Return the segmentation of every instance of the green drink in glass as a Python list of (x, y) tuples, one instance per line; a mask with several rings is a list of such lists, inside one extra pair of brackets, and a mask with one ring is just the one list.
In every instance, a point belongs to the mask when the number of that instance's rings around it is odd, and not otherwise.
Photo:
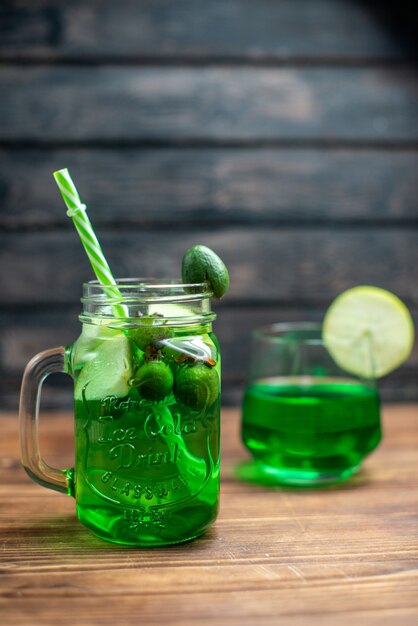
[[(94, 316), (83, 314), (83, 333), (70, 351), (70, 362), (75, 381), (75, 429), (76, 437), (75, 492), (78, 516), (81, 522), (105, 539), (130, 544), (157, 545), (185, 540), (201, 534), (217, 516), (219, 486), (219, 449), (220, 379), (218, 347), (211, 329), (212, 314), (207, 309), (208, 294), (204, 291), (188, 296), (188, 302), (179, 304), (185, 297), (184, 285), (161, 286), (142, 283), (140, 287), (130, 281), (130, 286), (117, 285), (122, 292), (129, 292), (130, 309), (143, 314), (126, 327), (96, 326)], [(97, 285), (86, 285), (84, 302), (95, 300), (101, 288)]]
[[(125, 279), (116, 282), (125, 316), (120, 317), (109, 302), (105, 287), (95, 280), (84, 284), (82, 322), (82, 333), (72, 346), (50, 350), (36, 356), (27, 367), (22, 386), (21, 420), (22, 456), (25, 468), (37, 482), (75, 496), (78, 520), (101, 538), (117, 543), (141, 546), (157, 546), (185, 541), (202, 534), (217, 517), (219, 494), (220, 357), (218, 344), (212, 332), (213, 314), (210, 307), (211, 291), (206, 283), (190, 285), (167, 281), (157, 282)], [(42, 380), (53, 371), (64, 371), (74, 379), (75, 421), (75, 467), (68, 471), (51, 469), (39, 458), (36, 428), (38, 396)]]
[(246, 388), (243, 406), (243, 420), (242, 435), (244, 443), (255, 459), (264, 465), (284, 483), (304, 484), (346, 478), (356, 471), (365, 456), (375, 449), (381, 438), (379, 395), (373, 386), (349, 380), (295, 377), (288, 380), (274, 378), (255, 381)]
[[(373, 379), (350, 376), (335, 363), (323, 342), (321, 325), (312, 324), (278, 324), (255, 331), (252, 376), (244, 394), (242, 421), (242, 440), (256, 462), (260, 477), (285, 484), (302, 485), (314, 485), (343, 480), (357, 471), (364, 458), (377, 446), (381, 438), (380, 405), (378, 393)], [(364, 350), (366, 356), (369, 348), (365, 345)]]
[[(83, 289), (82, 333), (72, 346), (55, 348), (36, 355), (26, 366), (21, 388), (20, 429), (22, 463), (31, 478), (41, 485), (75, 496), (78, 519), (101, 538), (117, 543), (138, 546), (158, 546), (186, 541), (202, 534), (216, 519), (219, 497), (220, 356), (218, 342), (212, 332), (212, 323), (216, 316), (211, 310), (211, 297), (223, 297), (229, 286), (229, 276), (226, 267), (213, 251), (201, 245), (188, 249), (183, 257), (181, 281), (128, 279), (114, 279), (68, 171), (60, 170), (54, 175), (98, 280), (85, 283)], [(75, 421), (75, 467), (66, 470), (50, 467), (42, 458), (39, 448), (38, 429), (40, 393), (44, 379), (53, 372), (66, 372), (74, 379)]]
[(375, 380), (396, 368), (408, 358), (414, 344), (414, 328), (410, 312), (397, 296), (377, 287), (360, 286), (348, 290), (339, 295), (327, 310), (323, 324), (277, 324), (256, 330), (254, 334), (251, 376), (244, 395), (242, 421), (242, 440), (256, 462), (240, 468), (240, 476), (264, 482), (312, 486), (346, 479), (357, 471), (366, 456), (376, 448), (381, 439), (380, 402)]

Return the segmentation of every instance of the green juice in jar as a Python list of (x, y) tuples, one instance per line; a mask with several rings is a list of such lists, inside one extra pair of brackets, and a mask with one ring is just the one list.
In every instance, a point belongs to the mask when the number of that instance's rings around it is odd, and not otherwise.
[(218, 348), (209, 324), (184, 327), (146, 326), (143, 320), (138, 327), (117, 329), (86, 326), (74, 349), (76, 459), (75, 470), (75, 493), (79, 520), (102, 538), (122, 544), (158, 546), (187, 540), (202, 534), (216, 518), (218, 506), (220, 457), (219, 450), (220, 370)]
[[(202, 534), (214, 521), (218, 512), (219, 489), (220, 365), (219, 347), (212, 332), (212, 322), (217, 316), (211, 311), (210, 298), (222, 298), (229, 288), (229, 273), (223, 262), (212, 250), (201, 244), (189, 248), (182, 258), (182, 281), (133, 278), (116, 279), (112, 274), (68, 170), (63, 169), (53, 173), (67, 207), (67, 215), (73, 219), (97, 278), (83, 285), (82, 334), (72, 346), (51, 348), (35, 355), (24, 370), (19, 414), (22, 464), (30, 477), (42, 486), (74, 496), (79, 520), (101, 538), (117, 543), (138, 546), (158, 546), (186, 541)], [(54, 372), (68, 373), (74, 379), (75, 427), (75, 467), (67, 469), (51, 467), (42, 458), (39, 447), (38, 426), (40, 394), (44, 380)]]

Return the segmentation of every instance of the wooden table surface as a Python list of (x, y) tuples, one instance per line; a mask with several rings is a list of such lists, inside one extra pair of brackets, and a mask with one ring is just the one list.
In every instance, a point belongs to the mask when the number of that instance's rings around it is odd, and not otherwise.
[[(214, 623), (227, 626), (260, 626), (278, 624), (335, 626), (349, 624), (384, 626), (418, 624), (418, 406), (388, 406), (384, 411), (385, 438), (379, 449), (366, 461), (361, 474), (342, 486), (314, 491), (271, 489), (240, 482), (234, 477), (234, 466), (246, 457), (238, 438), (239, 414), (235, 409), (223, 411), (223, 473), (221, 511), (218, 521), (204, 537), (189, 543), (164, 549), (137, 549), (117, 547), (97, 539), (76, 521), (73, 499), (34, 485), (21, 469), (18, 457), (17, 419), (14, 414), (4, 414), (1, 419), (1, 494), (0, 611), (3, 625), (118, 625), (122, 624), (195, 626)], [(54, 465), (72, 464), (72, 423), (69, 414), (49, 414), (42, 421), (43, 455)]]

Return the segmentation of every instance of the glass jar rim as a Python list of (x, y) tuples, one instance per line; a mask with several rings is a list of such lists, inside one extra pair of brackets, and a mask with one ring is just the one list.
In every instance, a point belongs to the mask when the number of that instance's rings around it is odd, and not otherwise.
[(104, 285), (97, 280), (93, 280), (83, 283), (83, 295), (81, 299), (83, 310), (79, 317), (82, 323), (101, 325), (116, 325), (125, 327), (142, 325), (141, 319), (145, 320), (154, 317), (164, 319), (164, 324), (172, 326), (187, 326), (201, 324), (209, 324), (216, 318), (216, 314), (211, 310), (211, 298), (213, 294), (207, 283), (184, 283), (179, 279), (135, 278), (115, 278), (115, 285)]
[(145, 278), (139, 277), (132, 278), (115, 278), (115, 285), (121, 294), (122, 298), (109, 298), (108, 291), (110, 285), (104, 285), (96, 279), (88, 281), (83, 283), (83, 295), (80, 302), (98, 303), (103, 303), (103, 299), (108, 303), (125, 302), (126, 299), (139, 301), (143, 303), (159, 301), (168, 302), (195, 301), (204, 298), (211, 298), (213, 294), (207, 282), (197, 283), (184, 283), (179, 279), (158, 278), (150, 277)]
[[(326, 346), (325, 342), (322, 336), (322, 322), (311, 322), (299, 321), (297, 322), (281, 322), (264, 325), (253, 330), (252, 335), (254, 339), (274, 344), (285, 345), (293, 344), (319, 346)], [(332, 338), (333, 345), (349, 346), (352, 342), (347, 340)], [(365, 341), (369, 340), (369, 336), (364, 336)], [(309, 333), (315, 334), (317, 336), (309, 336)], [(289, 337), (288, 333), (292, 333)]]

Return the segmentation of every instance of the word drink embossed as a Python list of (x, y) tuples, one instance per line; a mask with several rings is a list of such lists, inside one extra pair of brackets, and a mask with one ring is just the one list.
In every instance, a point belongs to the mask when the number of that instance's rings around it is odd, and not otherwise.
[[(181, 423), (180, 414), (175, 412), (168, 423), (159, 419), (158, 414), (145, 410), (144, 404), (130, 398), (122, 400), (113, 396), (107, 396), (100, 401), (100, 412), (104, 411), (108, 414), (102, 414), (85, 425), (88, 437), (102, 448), (104, 453), (101, 457), (105, 466), (100, 472), (86, 468), (87, 479), (93, 491), (106, 499), (116, 503), (135, 504), (139, 501), (146, 507), (155, 503), (164, 501), (169, 497), (172, 503), (190, 497), (189, 478), (193, 481), (200, 476), (202, 481), (199, 490), (205, 484), (209, 471), (209, 467), (205, 459), (197, 459), (187, 453), (181, 436), (197, 433), (199, 428), (207, 430), (210, 426), (196, 414)], [(132, 427), (132, 409), (136, 409), (136, 424)], [(127, 423), (121, 418), (126, 415)], [(166, 468), (162, 474), (161, 467)], [(187, 455), (192, 462), (188, 463)], [(139, 405), (142, 410), (137, 411)], [(129, 476), (125, 473), (129, 470)]]

